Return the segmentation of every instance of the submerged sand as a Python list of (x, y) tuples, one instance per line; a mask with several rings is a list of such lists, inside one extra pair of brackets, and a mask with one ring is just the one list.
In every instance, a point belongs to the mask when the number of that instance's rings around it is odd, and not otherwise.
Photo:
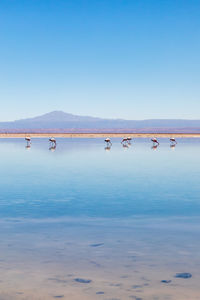
[[(153, 219), (138, 218), (126, 220), (81, 220), (77, 219), (49, 220), (5, 220), (0, 223), (1, 229), (0, 236), (1, 240), (0, 251), (0, 266), (1, 270), (0, 277), (0, 299), (27, 299), (34, 300), (42, 299), (99, 300), (125, 300), (129, 299), (142, 300), (155, 300), (159, 299), (174, 300), (192, 300), (199, 299), (200, 290), (199, 283), (200, 278), (199, 269), (199, 263), (200, 255), (199, 250), (200, 242), (198, 237), (200, 224), (199, 220), (171, 219)], [(176, 272), (190, 272), (193, 277), (187, 279), (175, 278)], [(167, 279), (168, 283), (160, 282)]]

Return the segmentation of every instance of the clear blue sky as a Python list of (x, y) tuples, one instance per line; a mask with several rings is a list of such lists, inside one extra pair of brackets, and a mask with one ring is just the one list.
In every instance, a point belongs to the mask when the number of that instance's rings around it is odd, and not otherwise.
[(200, 119), (200, 0), (195, 0), (99, 0), (0, 0), (0, 121), (9, 120), (38, 115), (54, 110), (61, 110), (76, 114), (115, 118), (119, 117), (127, 119), (164, 118), (181, 118)]

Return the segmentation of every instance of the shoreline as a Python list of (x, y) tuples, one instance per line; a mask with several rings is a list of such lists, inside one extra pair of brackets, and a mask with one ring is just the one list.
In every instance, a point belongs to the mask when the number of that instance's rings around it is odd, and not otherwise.
[(179, 138), (200, 138), (200, 133), (126, 133), (108, 133), (110, 132), (104, 133), (32, 133), (26, 132), (28, 133), (0, 133), (0, 138), (24, 138), (28, 136), (32, 138), (48, 138), (54, 136), (52, 137), (59, 138), (108, 138), (106, 137), (113, 138), (122, 138), (126, 137), (137, 138), (149, 138), (153, 137), (162, 138), (172, 138), (170, 137)]

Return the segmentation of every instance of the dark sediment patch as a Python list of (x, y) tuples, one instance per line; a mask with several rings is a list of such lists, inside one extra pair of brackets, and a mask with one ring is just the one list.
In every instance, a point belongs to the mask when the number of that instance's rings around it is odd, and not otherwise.
[(89, 262), (97, 267), (101, 267), (101, 264), (98, 263), (94, 261), (91, 261)]
[(142, 288), (144, 286), (142, 285), (133, 285), (132, 288), (135, 289)]
[(64, 298), (64, 295), (57, 295), (55, 296), (53, 297), (55, 298)]
[(48, 280), (53, 281), (55, 281), (57, 283), (67, 283), (67, 280), (62, 279), (58, 278), (48, 278)]
[(50, 261), (44, 261), (41, 263), (46, 264), (53, 263), (55, 261), (51, 260), (48, 260)]
[(99, 243), (95, 244), (91, 244), (90, 247), (99, 247), (104, 245), (104, 243)]
[(117, 287), (119, 287), (123, 285), (120, 283), (111, 283), (110, 286)]
[(143, 280), (149, 282), (151, 280), (147, 278), (143, 276), (142, 275), (141, 280)]
[(103, 291), (99, 291), (95, 293), (98, 295), (103, 295), (105, 293)]
[(89, 279), (75, 278), (74, 281), (80, 283), (87, 284), (92, 282), (93, 281)]
[(186, 273), (177, 273), (175, 276), (175, 278), (180, 278), (187, 279), (192, 277), (192, 274), (190, 273), (184, 272)]
[(107, 300), (122, 300), (119, 298), (110, 298), (108, 299), (104, 299)]
[(144, 300), (140, 297), (134, 296), (135, 295), (130, 295), (129, 298), (136, 300)]
[(18, 292), (15, 294), (22, 295), (25, 293), (23, 292)]
[(123, 266), (126, 268), (131, 268), (133, 266), (131, 264), (127, 264)]
[(135, 262), (138, 260), (138, 257), (134, 255), (128, 257), (130, 258), (130, 259)]
[(120, 278), (124, 279), (129, 278), (129, 275), (122, 275)]
[(166, 284), (171, 283), (171, 280), (161, 280), (161, 283), (165, 283)]

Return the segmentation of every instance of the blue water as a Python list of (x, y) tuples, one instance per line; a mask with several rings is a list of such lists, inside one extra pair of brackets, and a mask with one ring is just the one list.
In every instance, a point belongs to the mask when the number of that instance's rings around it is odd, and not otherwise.
[[(199, 285), (200, 245), (199, 235), (200, 229), (200, 139), (179, 139), (175, 148), (171, 148), (168, 139), (161, 139), (159, 148), (153, 149), (150, 139), (134, 139), (131, 146), (127, 148), (122, 147), (119, 139), (112, 139), (113, 144), (110, 150), (105, 148), (104, 139), (58, 139), (57, 148), (49, 150), (49, 139), (33, 139), (31, 147), (27, 149), (24, 139), (1, 139), (0, 144), (0, 283), (0, 299), (31, 300), (59, 298), (77, 300), (141, 299), (146, 300), (164, 299), (177, 300), (199, 299), (200, 291)], [(176, 273), (191, 273), (190, 279), (176, 278)], [(170, 282), (164, 284), (162, 280)]]
[(200, 139), (179, 139), (176, 147), (171, 149), (168, 139), (160, 139), (160, 145), (155, 151), (151, 148), (152, 144), (149, 139), (135, 139), (129, 148), (123, 148), (119, 139), (113, 139), (113, 144), (110, 150), (105, 150), (105, 145), (103, 139), (58, 139), (56, 151), (50, 151), (48, 139), (34, 139), (30, 149), (26, 149), (24, 139), (1, 139), (0, 147), (0, 218), (7, 218), (57, 218), (65, 216), (82, 217), (115, 218), (133, 218), (137, 216), (200, 216)]

